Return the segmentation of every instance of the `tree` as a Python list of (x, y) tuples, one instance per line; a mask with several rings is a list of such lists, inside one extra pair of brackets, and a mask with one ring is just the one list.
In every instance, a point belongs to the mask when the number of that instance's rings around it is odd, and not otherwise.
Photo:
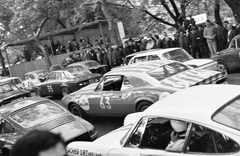
[(240, 8), (239, 10), (240, 6), (240, 1), (238, 0), (224, 0), (229, 6), (233, 12), (235, 19), (236, 19), (240, 20)]
[(220, 15), (220, 0), (215, 0), (214, 12), (215, 18), (216, 21), (219, 22), (220, 25), (222, 25), (222, 21)]

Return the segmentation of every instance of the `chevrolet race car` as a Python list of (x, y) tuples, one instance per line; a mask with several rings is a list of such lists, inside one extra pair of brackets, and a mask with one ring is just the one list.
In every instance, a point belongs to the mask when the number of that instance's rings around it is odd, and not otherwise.
[(212, 59), (195, 59), (183, 49), (181, 48), (168, 48), (166, 49), (157, 49), (149, 50), (131, 54), (126, 57), (126, 62), (128, 62), (128, 65), (139, 62), (149, 61), (158, 60), (172, 60), (182, 62), (183, 64), (188, 65), (195, 68), (209, 70), (213, 70), (217, 71), (224, 70), (224, 69), (218, 67), (218, 62)]
[(94, 74), (87, 70), (82, 67), (71, 67), (69, 68), (63, 69), (50, 72), (48, 77), (47, 80), (42, 83), (35, 85), (34, 88), (36, 96), (38, 96), (42, 97), (46, 96), (63, 95), (63, 96), (67, 95), (72, 92), (76, 91), (81, 88), (93, 83), (100, 81), (101, 75), (99, 74)]
[(150, 61), (148, 62), (144, 62), (118, 68), (105, 74), (100, 82), (89, 85), (69, 95), (65, 96), (62, 100), (66, 107), (75, 115), (85, 118), (89, 116), (124, 116), (130, 113), (136, 112), (140, 112), (146, 109), (147, 107), (166, 96), (179, 90), (187, 88), (195, 85), (210, 84), (218, 84), (227, 83), (226, 72), (220, 72), (207, 70), (193, 69), (181, 63), (173, 61)]
[[(128, 116), (124, 126), (109, 133), (92, 142), (72, 142), (67, 146), (68, 156), (125, 156), (129, 155), (134, 156), (197, 156), (201, 155), (204, 156), (208, 155), (215, 156), (223, 155), (230, 156), (235, 156), (240, 155), (240, 93), (240, 87), (236, 85), (207, 85), (203, 86), (196, 86), (178, 92), (167, 97), (151, 106), (143, 112), (135, 113)], [(171, 142), (170, 136), (173, 131), (172, 121), (185, 123), (186, 127), (185, 133), (180, 140), (182, 141), (181, 148), (173, 149), (166, 149), (167, 146), (176, 143)]]
[(60, 133), (66, 143), (67, 144), (73, 141), (90, 141), (95, 140), (97, 136), (97, 132), (95, 130), (93, 125), (79, 117), (73, 115), (68, 111), (52, 101), (47, 99), (33, 97), (35, 98), (30, 98), (10, 104), (0, 108), (0, 149), (2, 156), (10, 156), (11, 147), (15, 142), (19, 138), (29, 132), (36, 129), (41, 130), (45, 130), (50, 131), (54, 133)]

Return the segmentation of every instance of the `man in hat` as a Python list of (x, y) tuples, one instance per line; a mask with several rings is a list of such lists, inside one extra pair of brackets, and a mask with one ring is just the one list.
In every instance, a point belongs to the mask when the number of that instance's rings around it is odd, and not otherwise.
[(220, 26), (220, 23), (216, 21), (215, 23), (216, 33), (217, 50), (217, 51), (221, 51), (225, 49), (226, 45), (226, 40), (227, 42), (226, 37), (227, 36), (224, 29), (224, 28)]
[(189, 44), (191, 48), (191, 53), (194, 58), (197, 58), (196, 54), (198, 53), (199, 54), (199, 58), (202, 58), (201, 53), (199, 53), (199, 50), (198, 46), (197, 37), (196, 28), (194, 27), (192, 27), (191, 32), (189, 35)]

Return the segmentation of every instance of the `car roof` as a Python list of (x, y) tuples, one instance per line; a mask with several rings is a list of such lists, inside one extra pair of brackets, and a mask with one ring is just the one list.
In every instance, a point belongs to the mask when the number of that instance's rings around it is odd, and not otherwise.
[(148, 108), (143, 114), (148, 115), (155, 115), (168, 116), (179, 119), (184, 119), (193, 120), (198, 122), (209, 123), (213, 114), (219, 109), (227, 103), (240, 95), (240, 86), (234, 85), (202, 85), (200, 86), (196, 86), (185, 89), (177, 92), (157, 102)]
[(155, 61), (151, 61), (135, 63), (133, 64), (120, 67), (112, 69), (111, 71), (105, 74), (106, 75), (111, 75), (124, 73), (128, 72), (127, 73), (131, 72), (133, 76), (135, 72), (136, 73), (144, 73), (157, 68), (161, 67), (161, 66), (176, 62), (177, 61), (167, 60), (157, 60)]
[(72, 65), (85, 65), (86, 63), (93, 62), (97, 62), (93, 60), (88, 60), (86, 61), (82, 61), (70, 64), (69, 66)]
[(126, 56), (129, 57), (133, 57), (139, 55), (143, 55), (147, 53), (149, 55), (159, 53), (164, 53), (175, 50), (182, 49), (180, 48), (168, 48), (166, 49), (155, 49), (147, 50), (135, 53), (128, 55)]
[(39, 102), (48, 101), (49, 101), (48, 99), (37, 97), (31, 97), (26, 99), (25, 99), (21, 101), (15, 102), (13, 102), (9, 104), (5, 105), (1, 107), (0, 108), (0, 112), (1, 116), (7, 117), (10, 114), (18, 110), (29, 106), (35, 104)]
[(27, 74), (32, 74), (42, 72), (46, 71), (47, 70), (37, 70), (33, 71), (30, 72), (24, 74), (26, 75)]

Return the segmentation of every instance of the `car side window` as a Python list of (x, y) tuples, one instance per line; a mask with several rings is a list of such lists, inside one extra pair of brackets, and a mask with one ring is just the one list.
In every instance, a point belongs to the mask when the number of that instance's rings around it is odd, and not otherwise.
[(240, 49), (240, 38), (236, 38), (238, 39), (235, 39), (235, 44), (237, 49)]
[(135, 57), (134, 59), (134, 63), (143, 62), (147, 61), (147, 56), (142, 56), (140, 57)]
[(124, 77), (121, 89), (121, 91), (123, 91), (133, 88), (132, 84), (131, 83), (127, 77)]
[(13, 133), (14, 131), (14, 130), (11, 124), (5, 120), (4, 119), (0, 119), (2, 120), (0, 122), (1, 122), (0, 125), (0, 132), (1, 134), (8, 133)]
[(222, 134), (208, 128), (199, 125), (193, 124), (193, 126), (191, 132), (191, 133), (187, 147), (188, 147), (186, 151), (188, 153), (203, 153), (201, 154), (207, 153), (211, 154), (212, 153), (230, 153), (239, 151), (239, 146), (235, 141), (228, 137)]
[(50, 73), (49, 76), (48, 80), (54, 80), (58, 77), (56, 77), (56, 73), (54, 72), (52, 73)]
[(123, 76), (119, 75), (115, 75), (117, 76), (109, 76), (105, 77), (104, 83), (103, 85), (103, 89), (101, 90), (106, 91), (120, 91), (121, 89), (122, 84), (123, 80)]
[(61, 72), (57, 72), (56, 75), (56, 79), (62, 79), (62, 73)]
[(160, 60), (159, 56), (155, 55), (149, 55), (148, 58), (149, 61), (158, 60)]

